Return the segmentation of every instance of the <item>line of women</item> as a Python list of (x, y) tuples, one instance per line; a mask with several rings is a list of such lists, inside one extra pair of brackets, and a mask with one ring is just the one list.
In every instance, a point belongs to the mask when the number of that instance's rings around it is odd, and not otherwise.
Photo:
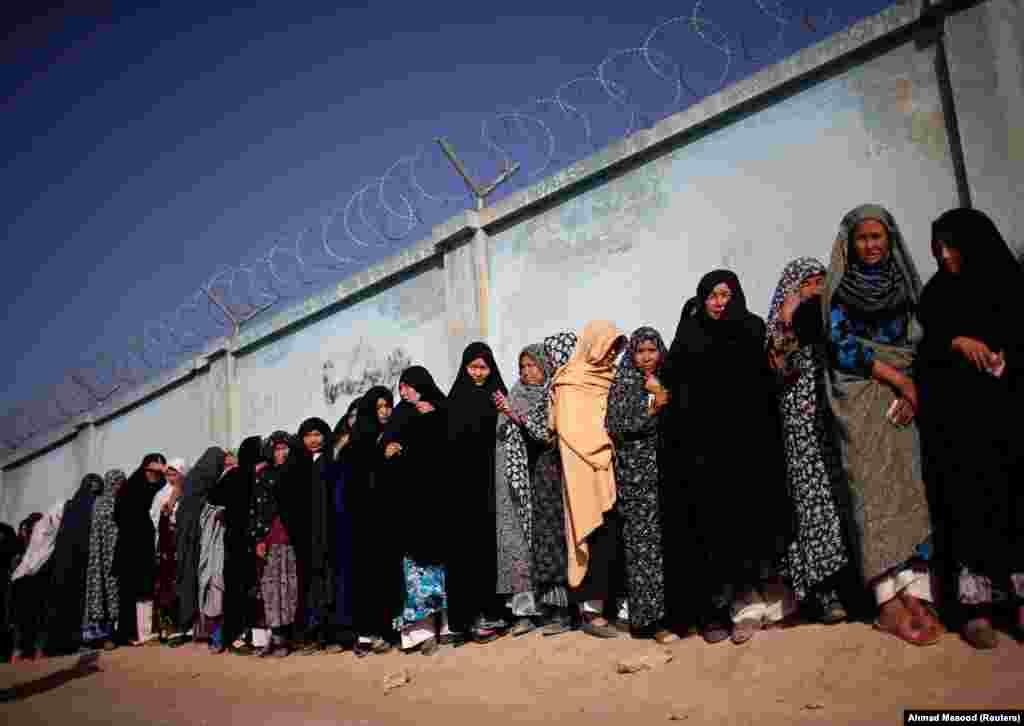
[(397, 406), (390, 389), (374, 387), (354, 402), (333, 431), (320, 418), (304, 421), (294, 437), (284, 432), (244, 440), (236, 455), (212, 446), (192, 467), (151, 453), (131, 478), (116, 470), (86, 477), (73, 499), (23, 523), (24, 554), (11, 554), (15, 659), (85, 645), (208, 640), (210, 649), (269, 657), (351, 651), (360, 657), (399, 649), (431, 656), (446, 644), (482, 643), (539, 630), (546, 637), (577, 629), (595, 637), (615, 638), (624, 630), (667, 644), (695, 630), (708, 642), (746, 643), (762, 629), (810, 619), (829, 624), (866, 616), (878, 630), (919, 646), (934, 644), (951, 625), (975, 648), (995, 648), (1000, 616), (1024, 639), (1024, 457), (1012, 436), (1024, 393), (1024, 328), (1017, 320), (1024, 273), (990, 218), (974, 209), (953, 209), (933, 222), (931, 245), (940, 270), (924, 287), (892, 214), (867, 204), (844, 216), (827, 266), (807, 256), (785, 266), (765, 320), (749, 312), (740, 279), (727, 269), (706, 274), (685, 306), (670, 345), (650, 326), (626, 335), (608, 320), (551, 335), (520, 352), (517, 382), (509, 389), (490, 348), (480, 341), (467, 347), (447, 396), (423, 366), (409, 367), (400, 377)]

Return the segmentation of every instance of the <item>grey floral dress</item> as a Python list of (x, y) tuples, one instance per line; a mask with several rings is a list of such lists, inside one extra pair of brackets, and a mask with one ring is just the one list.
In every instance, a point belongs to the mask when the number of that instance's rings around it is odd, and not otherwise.
[(634, 353), (641, 342), (655, 342), (662, 362), (667, 354), (662, 338), (654, 328), (642, 327), (634, 332), (617, 371), (615, 381), (609, 393), (606, 427), (615, 445), (615, 470), (617, 489), (617, 505), (621, 519), (630, 627), (641, 630), (656, 626), (665, 619), (665, 587), (660, 492), (658, 416), (648, 413), (648, 393), (645, 388), (645, 375), (634, 365)]
[(786, 324), (778, 315), (786, 296), (799, 290), (801, 283), (810, 277), (825, 274), (825, 267), (814, 258), (800, 258), (787, 265), (772, 300), (767, 325), (769, 343), (779, 352), (784, 353), (783, 384), (779, 401), (786, 461), (787, 480), (796, 515), (796, 534), (786, 551), (783, 571), (799, 601), (813, 595), (823, 608), (839, 597), (829, 580), (850, 563), (836, 493), (840, 489), (841, 469), (839, 455), (832, 433), (825, 378), (826, 366), (823, 331), (800, 340), (791, 324)]
[(86, 636), (92, 635), (98, 637), (109, 635), (119, 616), (119, 597), (118, 584), (113, 568), (118, 531), (114, 518), (115, 495), (109, 489), (95, 500), (90, 533), (89, 560), (86, 576), (85, 603), (83, 630)]

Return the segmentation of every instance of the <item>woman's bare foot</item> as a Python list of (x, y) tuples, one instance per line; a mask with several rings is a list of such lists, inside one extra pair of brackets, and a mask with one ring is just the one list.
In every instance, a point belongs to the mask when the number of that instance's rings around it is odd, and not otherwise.
[(879, 630), (892, 635), (912, 645), (919, 646), (929, 645), (937, 642), (938, 637), (929, 631), (927, 625), (912, 614), (898, 596), (880, 606), (880, 612), (875, 627)]

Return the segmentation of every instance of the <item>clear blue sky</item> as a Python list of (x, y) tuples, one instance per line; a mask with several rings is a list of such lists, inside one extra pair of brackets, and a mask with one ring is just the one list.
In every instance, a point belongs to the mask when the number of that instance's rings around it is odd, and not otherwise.
[[(219, 2), (130, 3), (111, 1), (92, 14), (31, 3), (14, 18), (6, 11), (0, 77), (4, 134), (0, 135), (4, 282), (0, 287), (6, 354), (0, 360), (0, 416), (13, 404), (41, 394), (69, 368), (102, 351), (120, 354), (145, 323), (175, 309), (220, 267), (265, 252), (278, 233), (294, 234), (396, 161), (443, 133), (480, 177), (494, 175), (497, 162), (482, 152), (479, 124), (491, 112), (520, 106), (591, 70), (612, 50), (638, 46), (657, 23), (692, 11), (693, 2), (519, 2), (503, 10), (490, 3), (377, 3), (342, 9), (333, 3), (292, 0), (239, 10)], [(890, 0), (804, 0), (788, 3), (748, 0), (714, 0), (705, 14), (729, 34), (736, 52), (730, 82), (890, 5)], [(677, 25), (660, 36), (655, 48), (687, 64), (688, 81), (698, 93), (721, 71), (723, 55)], [(667, 85), (627, 61), (615, 70), (642, 107), (664, 115)], [(456, 195), (465, 191), (432, 150), (423, 178), (434, 193)], [(558, 131), (557, 165), (582, 157), (587, 150), (575, 126)], [(401, 247), (397, 241), (368, 251), (354, 247), (359, 266), (316, 276), (319, 281), (335, 280)], [(420, 201), (424, 222), (405, 241), (414, 242), (462, 205), (444, 207)], [(603, 147), (626, 117), (606, 111), (594, 116), (595, 143)], [(603, 104), (591, 87), (572, 97), (584, 109)], [(791, 19), (781, 46), (772, 13)], [(536, 140), (518, 150), (517, 157), (536, 161)], [(341, 229), (331, 235), (337, 250), (344, 251)], [(807, 9), (813, 14), (809, 25), (798, 20)], [(519, 174), (517, 186), (538, 179)]]

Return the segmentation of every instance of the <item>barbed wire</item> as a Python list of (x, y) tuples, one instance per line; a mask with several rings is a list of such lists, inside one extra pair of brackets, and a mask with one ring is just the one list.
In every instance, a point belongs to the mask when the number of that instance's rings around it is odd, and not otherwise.
[[(223, 265), (175, 309), (143, 326), (141, 333), (130, 338), (121, 355), (103, 353), (73, 369), (41, 398), (14, 408), (0, 421), (0, 445), (14, 451), (38, 434), (58, 428), (199, 353), (214, 340), (238, 333), (243, 325), (266, 312), (344, 274), (350, 274), (426, 229), (428, 206), (438, 213), (472, 201), (469, 193), (452, 194), (425, 180), (431, 146), (424, 145), (395, 161), (378, 178), (368, 181), (327, 209), (316, 223), (277, 238), (267, 250), (235, 265)], [(551, 172), (556, 165), (573, 163), (613, 139), (625, 137), (739, 80), (744, 62), (750, 71), (785, 51), (787, 34), (802, 32), (808, 42), (838, 29), (834, 10), (800, 11), (784, 0), (743, 0), (760, 18), (769, 47), (760, 55), (752, 50), (751, 30), (730, 32), (728, 23), (714, 18), (707, 0), (695, 0), (690, 11), (655, 24), (639, 45), (610, 51), (592, 72), (563, 82), (550, 95), (537, 97), (518, 107), (496, 111), (481, 121), (477, 159), (496, 160), (505, 171), (520, 161), (523, 171), (516, 183), (527, 184)], [(639, 65), (648, 79), (654, 79), (662, 102), (655, 108), (635, 79), (627, 79), (626, 67)], [(717, 62), (700, 64), (679, 58), (678, 50), (711, 51)], [(681, 30), (685, 35), (682, 43), (668, 39), (671, 32)], [(598, 130), (599, 121), (610, 127), (603, 137)]]

